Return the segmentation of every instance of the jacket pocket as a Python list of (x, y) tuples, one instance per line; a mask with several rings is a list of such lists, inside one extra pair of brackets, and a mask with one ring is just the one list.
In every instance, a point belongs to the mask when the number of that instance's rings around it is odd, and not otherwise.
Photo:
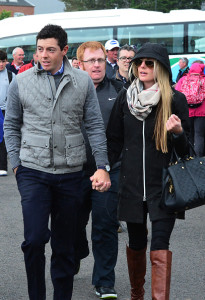
[(81, 133), (79, 134), (66, 136), (66, 149), (65, 154), (66, 152), (66, 158), (67, 164), (70, 168), (71, 167), (79, 166), (84, 165), (82, 164), (86, 162), (86, 157), (85, 144), (84, 139), (82, 134)]
[(49, 167), (51, 164), (51, 160), (50, 141), (50, 137), (48, 136), (39, 136), (32, 134), (26, 134), (22, 136), (21, 144), (20, 157), (21, 161), (23, 161), (29, 163), (33, 163), (40, 166), (45, 167)]

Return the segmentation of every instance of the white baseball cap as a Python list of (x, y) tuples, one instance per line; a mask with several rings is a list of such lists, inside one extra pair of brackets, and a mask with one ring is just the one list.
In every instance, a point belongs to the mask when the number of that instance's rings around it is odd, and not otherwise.
[(112, 49), (117, 47), (117, 48), (121, 47), (119, 46), (119, 42), (116, 40), (108, 40), (105, 44), (105, 49), (108, 50), (112, 50)]

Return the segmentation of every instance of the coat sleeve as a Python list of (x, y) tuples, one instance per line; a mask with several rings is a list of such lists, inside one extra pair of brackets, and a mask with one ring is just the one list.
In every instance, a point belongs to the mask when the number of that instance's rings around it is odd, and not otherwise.
[(175, 91), (174, 92), (174, 96), (172, 106), (172, 113), (176, 114), (180, 119), (182, 124), (183, 132), (181, 135), (174, 135), (173, 141), (177, 154), (181, 157), (182, 157), (187, 154), (189, 154), (189, 144), (190, 126), (189, 111), (187, 101), (185, 96), (181, 92)]
[(118, 95), (117, 97), (110, 116), (107, 128), (106, 135), (107, 133), (108, 153), (109, 161), (111, 166), (119, 160), (120, 154), (121, 154), (124, 142), (124, 124), (123, 119), (124, 121), (123, 107), (126, 97), (126, 91), (124, 88)]
[(107, 143), (104, 124), (99, 104), (97, 97), (95, 88), (93, 83), (89, 76), (88, 77), (88, 89), (84, 107), (84, 124), (87, 136), (92, 150), (92, 154), (94, 155), (96, 163), (99, 166), (108, 164), (107, 149)]
[(22, 106), (20, 102), (19, 92), (16, 77), (15, 75), (9, 87), (7, 97), (7, 106), (4, 124), (4, 134), (7, 151), (10, 159), (10, 163), (11, 163), (13, 169), (20, 165), (21, 163), (19, 156), (21, 144), (21, 128), (23, 121), (23, 110)]

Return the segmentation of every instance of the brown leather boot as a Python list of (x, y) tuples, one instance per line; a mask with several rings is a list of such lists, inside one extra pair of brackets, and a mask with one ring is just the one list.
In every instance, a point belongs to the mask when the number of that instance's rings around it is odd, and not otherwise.
[(131, 287), (131, 300), (144, 300), (144, 292), (145, 294), (144, 287), (145, 279), (144, 279), (146, 272), (146, 248), (143, 249), (139, 251), (133, 250), (128, 247), (127, 248), (127, 259), (129, 275)]
[(171, 277), (171, 270), (172, 256), (172, 252), (168, 250), (155, 250), (157, 251), (152, 251), (150, 252), (150, 256), (152, 267), (152, 300), (169, 300), (170, 287)]

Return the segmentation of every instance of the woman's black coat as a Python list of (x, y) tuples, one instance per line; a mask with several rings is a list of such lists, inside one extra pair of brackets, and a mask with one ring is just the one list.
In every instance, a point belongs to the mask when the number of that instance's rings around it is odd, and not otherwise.
[[(111, 165), (117, 160), (122, 150), (122, 158), (119, 193), (119, 219), (123, 221), (138, 223), (143, 223), (143, 205), (144, 193), (146, 196), (147, 206), (151, 221), (167, 218), (175, 218), (176, 215), (168, 214), (158, 206), (161, 198), (162, 184), (162, 168), (168, 166), (173, 145), (174, 144), (178, 154), (183, 155), (188, 153), (189, 118), (187, 102), (185, 96), (180, 92), (173, 90), (174, 95), (172, 102), (172, 113), (177, 115), (181, 120), (184, 133), (179, 136), (173, 136), (169, 133), (168, 142), (168, 153), (164, 154), (160, 151), (156, 150), (154, 135), (155, 118), (156, 114), (157, 106), (152, 109), (152, 111), (144, 121), (140, 121), (131, 114), (128, 107), (126, 95), (127, 91), (125, 87), (119, 94), (112, 111), (107, 129), (108, 147), (109, 156)], [(144, 146), (145, 162), (143, 167), (143, 125), (144, 127)], [(145, 174), (145, 180), (143, 180), (143, 174)]]

